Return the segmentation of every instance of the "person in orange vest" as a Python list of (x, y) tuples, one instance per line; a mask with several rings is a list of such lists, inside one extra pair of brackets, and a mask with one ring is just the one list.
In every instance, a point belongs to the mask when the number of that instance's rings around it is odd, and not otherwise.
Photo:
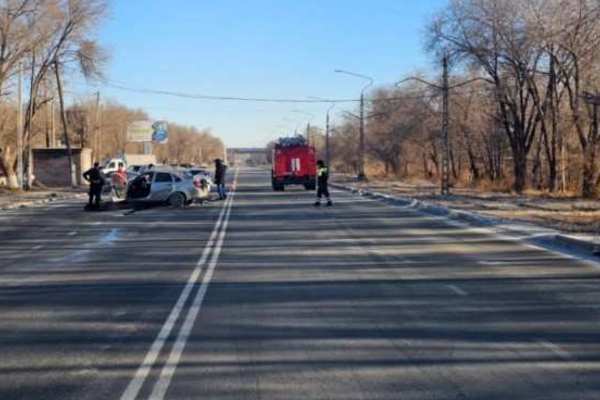
[(317, 184), (318, 188), (317, 193), (317, 200), (314, 205), (318, 208), (321, 204), (321, 200), (324, 195), (327, 200), (327, 206), (332, 206), (333, 204), (331, 200), (330, 195), (328, 188), (328, 184), (329, 172), (328, 168), (322, 160), (317, 160)]

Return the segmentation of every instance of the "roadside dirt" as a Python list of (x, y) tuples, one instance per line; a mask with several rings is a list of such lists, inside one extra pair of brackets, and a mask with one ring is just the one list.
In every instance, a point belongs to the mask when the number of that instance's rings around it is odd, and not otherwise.
[(79, 188), (35, 189), (31, 191), (24, 191), (12, 190), (4, 188), (0, 188), (0, 209), (5, 209), (32, 206), (38, 204), (42, 204), (53, 201), (75, 198), (82, 196), (85, 192), (85, 189)]
[(338, 177), (335, 182), (350, 184), (358, 188), (418, 199), (451, 208), (473, 212), (492, 217), (531, 223), (567, 232), (594, 234), (600, 231), (600, 200), (586, 200), (578, 198), (556, 197), (541, 193), (530, 193), (522, 195), (496, 192), (486, 192), (468, 188), (453, 188), (451, 196), (440, 196), (439, 187), (428, 183), (408, 183), (393, 181), (371, 181), (367, 183), (358, 183), (344, 177)]

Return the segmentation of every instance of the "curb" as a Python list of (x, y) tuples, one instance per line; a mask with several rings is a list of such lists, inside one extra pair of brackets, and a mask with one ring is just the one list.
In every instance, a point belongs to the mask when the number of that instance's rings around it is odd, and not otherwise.
[(388, 194), (377, 192), (373, 192), (355, 188), (351, 186), (336, 184), (331, 184), (332, 187), (343, 190), (349, 191), (360, 196), (367, 197), (388, 202), (392, 204), (398, 205), (419, 210), (426, 213), (438, 216), (443, 216), (477, 225), (482, 227), (494, 225), (508, 222), (508, 221), (491, 217), (484, 216), (471, 212), (453, 209), (408, 197), (400, 196), (395, 196)]
[[(432, 215), (439, 216), (443, 216), (453, 220), (456, 220), (480, 227), (487, 227), (507, 225), (510, 228), (502, 228), (496, 231), (499, 235), (514, 235), (523, 236), (524, 232), (518, 229), (511, 229), (510, 226), (514, 225), (515, 221), (491, 217), (467, 211), (457, 210), (407, 197), (397, 196), (355, 188), (351, 186), (340, 184), (330, 184), (334, 188), (347, 191), (362, 196), (384, 201), (395, 205), (399, 205)], [(532, 243), (582, 252), (590, 256), (600, 256), (600, 243), (595, 242), (563, 234), (558, 231), (530, 224), (521, 224), (540, 230), (537, 234), (531, 236), (523, 239)]]
[(576, 250), (581, 251), (595, 255), (600, 255), (600, 248), (599, 244), (594, 242), (562, 234), (555, 235), (555, 240), (559, 243), (566, 247)]

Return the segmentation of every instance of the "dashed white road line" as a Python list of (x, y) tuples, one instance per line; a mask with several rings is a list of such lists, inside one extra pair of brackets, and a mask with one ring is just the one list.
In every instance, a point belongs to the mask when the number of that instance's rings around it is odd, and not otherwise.
[(33, 249), (31, 250), (36, 251), (40, 250), (45, 246), (41, 245), (37, 245), (31, 248)]
[(542, 340), (541, 340), (537, 342), (541, 346), (552, 352), (554, 354), (564, 360), (572, 360), (573, 356), (567, 351), (563, 349), (559, 346), (555, 344), (548, 341)]
[(72, 231), (68, 233), (68, 236), (75, 236), (79, 233), (76, 231)]
[(459, 287), (455, 285), (447, 285), (448, 288), (456, 294), (460, 296), (465, 297), (469, 295), (469, 293)]
[[(122, 400), (135, 400), (156, 361), (184, 307), (184, 306), (201, 274), (203, 268), (217, 240), (222, 244), (221, 239), (223, 232), (219, 236), (219, 231), (224, 221), (225, 216), (229, 217), (230, 205), (234, 196), (230, 196), (223, 206), (215, 226), (199, 260), (193, 272), (190, 276), (177, 302), (171, 311), (168, 317), (147, 353), (144, 359), (138, 368), (133, 378), (120, 398)], [(199, 292), (201, 292), (208, 273), (212, 274), (210, 265), (213, 265), (214, 254), (208, 269)], [(191, 310), (190, 308), (186, 322), (188, 320)], [(196, 304), (198, 298), (197, 294), (194, 304)], [(207, 286), (210, 281), (210, 277), (207, 284)]]
[(483, 261), (478, 261), (478, 264), (488, 266), (498, 266), (510, 264), (510, 262), (508, 261), (491, 261), (481, 260)]
[(229, 221), (233, 200), (235, 193), (232, 193), (229, 198), (229, 203), (223, 226), (220, 233), (218, 242), (213, 253), (207, 270), (203, 278), (202, 284), (196, 295), (195, 299), (190, 307), (185, 320), (180, 330), (167, 361), (163, 368), (150, 396), (150, 400), (163, 400), (167, 391), (180, 360), (195, 322), (200, 311), (207, 291), (209, 286), (222, 249)]

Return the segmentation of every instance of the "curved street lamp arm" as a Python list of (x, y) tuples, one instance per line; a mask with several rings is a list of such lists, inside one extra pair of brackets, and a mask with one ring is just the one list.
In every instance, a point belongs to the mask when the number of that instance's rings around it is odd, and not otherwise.
[(351, 117), (355, 118), (359, 120), (361, 119), (360, 116), (359, 116), (348, 111), (344, 111), (343, 114), (344, 114)]
[(397, 82), (396, 82), (395, 86), (398, 87), (404, 83), (408, 82), (409, 81), (416, 81), (439, 90), (443, 89), (441, 86), (434, 84), (423, 79), (418, 77), (409, 77), (404, 79)]
[(454, 89), (460, 87), (465, 86), (478, 81), (483, 81), (489, 83), (494, 83), (488, 79), (479, 77), (477, 78), (472, 79), (450, 86), (449, 85), (449, 89)]
[(340, 73), (352, 76), (363, 79), (369, 81), (361, 90), (361, 94), (364, 94), (365, 91), (374, 84), (374, 79), (368, 76), (361, 74), (348, 71), (340, 69), (337, 69), (333, 71), (336, 73)]

